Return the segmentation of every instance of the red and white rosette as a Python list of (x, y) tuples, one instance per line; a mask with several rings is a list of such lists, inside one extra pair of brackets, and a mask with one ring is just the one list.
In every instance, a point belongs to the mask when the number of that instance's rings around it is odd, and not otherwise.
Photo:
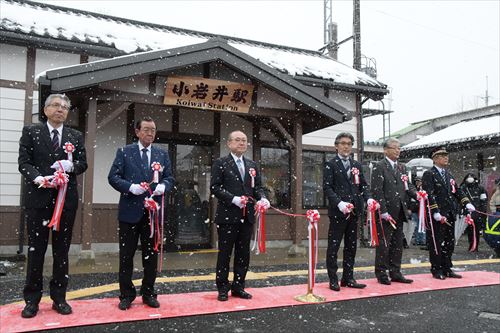
[(465, 223), (466, 223), (471, 226), (472, 226), (473, 230), (473, 242), (469, 250), (471, 252), (475, 251), (477, 247), (476, 230), (476, 228), (475, 223), (470, 214), (467, 214), (465, 218)]
[(367, 207), (368, 213), (367, 211), (366, 223), (369, 229), (370, 237), (370, 246), (374, 247), (379, 245), (379, 241), (376, 226), (376, 218), (377, 202), (374, 200), (370, 202), (370, 203)]
[(60, 161), (58, 161), (59, 165), (59, 169), (55, 171), (53, 176), (51, 180), (51, 187), (58, 188), (58, 194), (57, 196), (53, 214), (50, 223), (46, 226), (49, 228), (53, 228), (53, 230), (58, 231), (60, 230), (60, 220), (62, 213), (63, 209), (69, 180), (69, 176), (64, 171), (64, 169)]
[(146, 190), (146, 191), (150, 190), (150, 186), (149, 183), (145, 182), (141, 182), (140, 185), (140, 186)]
[(450, 179), (451, 191), (452, 193), (456, 193), (456, 183), (454, 179)]
[(308, 281), (308, 289), (312, 291), (314, 287), (315, 282), (315, 278), (316, 266), (318, 255), (318, 227), (317, 225), (320, 219), (320, 215), (318, 210), (306, 210), (306, 218), (309, 222), (308, 229), (309, 255), (308, 254), (309, 263), (308, 272), (309, 276)]
[(159, 162), (153, 162), (151, 165), (151, 167), (153, 171), (153, 178), (152, 183), (159, 183), (159, 175), (163, 170), (163, 168)]
[(251, 178), (251, 187), (253, 188), (255, 187), (255, 183), (256, 171), (254, 168), (249, 168), (249, 174)]
[(75, 150), (75, 146), (70, 142), (66, 142), (64, 145), (64, 151), (67, 155), (69, 161), (73, 161), (73, 155), (72, 155)]
[(403, 180), (404, 186), (406, 191), (410, 190), (409, 189), (408, 183), (409, 179), (408, 175), (402, 175), (401, 178), (402, 182)]
[(359, 185), (360, 183), (359, 174), (360, 172), (358, 168), (353, 167), (352, 169), (351, 167), (351, 172), (353, 176), (354, 180), (354, 184)]
[(261, 201), (257, 201), (255, 205), (255, 214), (257, 226), (257, 229), (255, 233), (255, 237), (254, 242), (252, 246), (252, 251), (255, 250), (255, 254), (266, 253), (266, 246), (265, 242), (266, 242), (265, 219), (265, 214), (267, 209), (265, 204)]

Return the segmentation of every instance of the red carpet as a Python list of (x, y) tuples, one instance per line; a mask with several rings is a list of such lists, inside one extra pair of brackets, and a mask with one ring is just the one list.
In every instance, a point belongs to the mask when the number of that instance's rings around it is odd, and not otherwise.
[[(244, 300), (230, 297), (228, 302), (220, 302), (216, 300), (216, 291), (181, 294), (159, 295), (158, 298), (161, 303), (160, 309), (153, 309), (143, 305), (139, 296), (135, 301), (131, 309), (123, 312), (117, 308), (118, 298), (106, 298), (87, 300), (76, 300), (70, 301), (75, 314), (64, 316), (52, 311), (50, 303), (41, 303), (39, 313), (35, 318), (27, 319), (21, 318), (20, 314), (24, 305), (6, 305), (0, 307), (0, 332), (22, 332), (69, 327), (164, 318), (188, 316), (270, 308), (302, 305), (306, 304), (294, 300), (295, 296), (305, 294), (306, 284), (300, 285), (281, 286), (261, 288), (247, 288), (249, 292), (253, 294), (253, 300)], [(328, 283), (321, 283), (316, 285), (314, 293), (325, 297), (328, 302), (394, 295), (427, 291), (500, 284), (500, 274), (493, 272), (470, 271), (461, 273), (464, 279), (447, 279), (443, 281), (433, 279), (430, 274), (421, 274), (407, 276), (415, 280), (411, 285), (397, 283), (387, 286), (379, 285), (375, 279), (359, 280), (368, 286), (364, 289), (342, 288), (341, 292), (334, 292), (328, 289)]]

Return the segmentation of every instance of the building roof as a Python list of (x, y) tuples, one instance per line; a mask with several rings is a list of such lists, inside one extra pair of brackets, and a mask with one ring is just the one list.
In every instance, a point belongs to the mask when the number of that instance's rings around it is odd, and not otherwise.
[(397, 138), (408, 133), (417, 129), (429, 123), (429, 121), (421, 121), (423, 122), (414, 123), (395, 132), (391, 133), (391, 137)]
[(423, 123), (427, 124), (428, 123), (433, 121), (440, 120), (445, 118), (454, 117), (461, 115), (466, 115), (471, 113), (472, 117), (476, 117), (476, 115), (479, 111), (483, 111), (488, 110), (490, 111), (492, 115), (500, 113), (500, 104), (495, 104), (497, 105), (492, 105), (486, 106), (479, 108), (471, 109), (453, 113), (433, 118), (430, 118), (425, 120), (421, 120), (417, 122), (411, 123), (411, 125), (417, 125)]
[(402, 148), (403, 151), (412, 150), (435, 146), (483, 140), (500, 137), (500, 115), (493, 115), (495, 116), (486, 117), (474, 120), (465, 121), (455, 124), (426, 136), (407, 145)]
[(36, 42), (50, 46), (59, 43), (73, 50), (92, 48), (97, 54), (109, 52), (107, 57), (146, 51), (164, 50), (202, 43), (213, 38), (224, 38), (228, 44), (269, 66), (283, 73), (307, 79), (317, 79), (324, 83), (330, 83), (340, 89), (344, 88), (350, 90), (355, 89), (368, 92), (371, 98), (382, 98), (387, 92), (386, 85), (351, 67), (334, 60), (318, 51), (302, 49), (231, 37), (143, 22), (84, 11), (29, 1), (13, 0), (0, 0), (1, 7), (0, 18), (0, 39), (22, 42)]
[[(231, 67), (236, 68), (247, 76), (301, 104), (318, 113), (323, 119), (324, 124), (331, 125), (342, 122), (349, 119), (350, 112), (339, 104), (317, 93), (309, 87), (301, 84), (289, 76), (273, 68), (268, 66), (220, 40), (212, 40), (203, 43), (167, 50), (145, 52), (56, 69), (50, 70), (39, 77), (38, 81), (43, 91), (58, 92), (66, 92), (94, 86), (104, 82), (122, 79), (137, 75), (149, 74), (160, 71), (167, 71), (183, 66), (220, 61)], [(310, 126), (304, 125), (314, 130), (314, 126)], [(40, 96), (43, 101), (44, 96)]]

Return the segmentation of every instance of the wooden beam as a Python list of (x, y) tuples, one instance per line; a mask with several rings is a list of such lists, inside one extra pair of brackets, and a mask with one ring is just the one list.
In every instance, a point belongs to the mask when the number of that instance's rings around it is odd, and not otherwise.
[(97, 99), (94, 99), (89, 100), (86, 115), (86, 120), (85, 143), (88, 168), (84, 174), (84, 195), (82, 204), (83, 208), (83, 212), (81, 236), (81, 249), (85, 251), (91, 250), (92, 236), (93, 208), (93, 190), (95, 162), (96, 129)]
[(130, 102), (126, 102), (124, 103), (123, 103), (116, 109), (99, 123), (98, 125), (97, 123), (97, 129), (98, 129), (102, 128), (113, 120), (127, 109), (131, 104)]
[[(295, 144), (291, 152), (291, 207), (292, 211), (299, 215), (302, 210), (302, 186), (303, 182), (302, 163), (302, 142), (303, 126), (301, 118), (295, 121), (293, 132)], [(302, 240), (305, 236), (306, 227), (303, 223), (303, 218), (293, 217), (291, 219), (291, 236), (295, 252), (300, 245)]]
[(33, 99), (33, 93), (35, 86), (34, 78), (35, 76), (35, 69), (36, 51), (34, 47), (29, 46), (27, 49), (27, 55), (25, 83), (25, 103), (24, 124), (32, 124)]
[(280, 122), (274, 117), (270, 117), (271, 122), (286, 139), (290, 144), (291, 148), (295, 148), (296, 146), (296, 140), (291, 136)]

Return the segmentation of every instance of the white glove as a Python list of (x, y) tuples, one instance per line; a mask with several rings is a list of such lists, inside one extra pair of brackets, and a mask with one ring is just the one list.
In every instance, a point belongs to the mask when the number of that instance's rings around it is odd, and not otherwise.
[(434, 220), (439, 221), (441, 221), (442, 217), (443, 216), (439, 213), (437, 212), (433, 214), (433, 216)]
[(165, 185), (160, 183), (160, 184), (157, 185), (154, 192), (152, 193), (155, 195), (163, 195), (165, 192), (165, 187), (166, 189)]
[(140, 195), (146, 192), (146, 189), (142, 187), (138, 184), (132, 184), (129, 189), (129, 193), (130, 192), (135, 195)]
[(42, 176), (37, 176), (33, 181), (35, 184), (40, 185), (44, 182), (44, 177)]
[(265, 209), (269, 209), (270, 207), (270, 202), (265, 198), (263, 198), (259, 200), (258, 203), (260, 202), (264, 207)]
[(242, 202), (241, 197), (235, 196), (234, 196), (232, 200), (232, 203), (240, 208), (244, 208), (246, 205)]
[(341, 200), (337, 206), (340, 211), (345, 214), (349, 214), (352, 210), (353, 209), (353, 205), (350, 203), (342, 201)]
[[(61, 164), (64, 170), (64, 172), (69, 172), (73, 171), (73, 162), (72, 162), (68, 160), (62, 160), (54, 162), (51, 168), (58, 170), (60, 169), (60, 165)], [(60, 164), (58, 163), (60, 162)]]
[[(372, 202), (375, 202), (375, 200), (371, 198), (367, 200), (367, 205), (370, 206), (374, 203)], [(377, 210), (380, 209), (380, 205), (377, 201), (375, 209)]]
[(383, 220), (387, 220), (391, 219), (391, 215), (387, 212), (382, 214), (381, 213), (381, 217)]
[(487, 195), (484, 193), (482, 193), (479, 198), (481, 200), (486, 200), (487, 199)]
[(466, 208), (469, 212), (470, 213), (476, 211), (475, 207), (471, 203), (467, 203), (469, 204), (466, 204)]

